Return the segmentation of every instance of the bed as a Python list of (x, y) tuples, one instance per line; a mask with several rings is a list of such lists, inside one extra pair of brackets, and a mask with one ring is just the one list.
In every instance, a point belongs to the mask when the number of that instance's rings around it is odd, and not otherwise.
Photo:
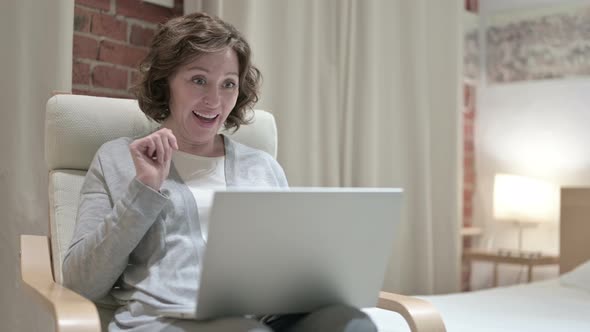
[[(524, 284), (463, 293), (419, 297), (430, 302), (439, 310), (448, 332), (481, 331), (485, 332), (512, 331), (526, 332), (531, 331), (541, 332), (548, 331), (590, 331), (590, 188), (563, 188), (561, 192), (560, 233), (560, 276), (554, 279)], [(364, 309), (375, 322), (380, 332), (410, 331), (403, 318), (397, 313), (377, 308)]]

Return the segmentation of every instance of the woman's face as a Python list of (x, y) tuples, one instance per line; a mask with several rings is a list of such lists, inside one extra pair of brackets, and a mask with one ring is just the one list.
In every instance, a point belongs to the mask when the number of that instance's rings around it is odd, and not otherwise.
[(179, 142), (180, 148), (183, 149), (183, 145), (189, 149), (200, 146), (206, 150), (213, 149), (216, 135), (236, 103), (239, 92), (239, 62), (234, 49), (228, 48), (217, 53), (205, 54), (180, 67), (169, 79), (170, 93), (169, 107), (171, 114), (165, 121), (164, 125), (172, 130)]

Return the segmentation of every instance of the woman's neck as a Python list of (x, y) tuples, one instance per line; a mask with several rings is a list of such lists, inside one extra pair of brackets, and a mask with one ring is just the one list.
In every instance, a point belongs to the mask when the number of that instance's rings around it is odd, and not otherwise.
[(221, 134), (217, 134), (210, 140), (203, 142), (195, 142), (182, 135), (182, 130), (176, 127), (172, 121), (164, 121), (161, 127), (170, 129), (176, 138), (178, 145), (180, 151), (187, 153), (205, 157), (217, 157), (225, 155), (225, 150), (224, 139)]
[(219, 157), (225, 155), (224, 139), (222, 135), (217, 134), (213, 140), (209, 142), (203, 144), (199, 144), (191, 142), (186, 141), (181, 138), (177, 137), (178, 146), (180, 151), (188, 153), (195, 155), (206, 157)]

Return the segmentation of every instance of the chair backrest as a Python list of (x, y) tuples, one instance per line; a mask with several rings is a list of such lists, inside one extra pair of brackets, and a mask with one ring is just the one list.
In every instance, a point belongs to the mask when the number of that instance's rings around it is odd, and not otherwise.
[[(74, 95), (55, 95), (46, 104), (45, 159), (50, 172), (49, 177), (50, 231), (53, 269), (55, 281), (62, 284), (62, 261), (73, 234), (80, 190), (87, 170), (95, 153), (104, 142), (120, 137), (137, 137), (148, 133), (155, 129), (158, 124), (149, 120), (140, 110), (136, 100)], [(276, 158), (277, 148), (277, 130), (273, 115), (265, 111), (255, 110), (252, 124), (243, 126), (237, 132), (225, 134), (242, 143), (265, 151)]]

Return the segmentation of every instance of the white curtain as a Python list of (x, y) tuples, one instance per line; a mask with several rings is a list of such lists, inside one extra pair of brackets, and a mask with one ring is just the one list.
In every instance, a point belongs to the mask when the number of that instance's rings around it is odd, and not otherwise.
[(0, 86), (1, 113), (0, 130), (0, 210), (2, 214), (0, 221), (0, 263), (0, 314), (1, 330), (12, 331), (51, 331), (54, 324), (45, 308), (34, 306), (29, 293), (21, 283), (19, 252), (19, 234), (48, 235), (47, 172), (43, 155), (44, 117), (45, 103), (53, 91), (70, 91), (71, 85), (74, 1), (1, 0), (0, 5), (0, 38), (2, 42), (0, 68), (2, 75)]
[(405, 189), (404, 221), (394, 237), (394, 250), (384, 285), (385, 290), (426, 294), (450, 292), (459, 290), (459, 215), (461, 193), (459, 127), (461, 53), (461, 0), (321, 0), (185, 0), (185, 12), (204, 11), (217, 15), (232, 23), (246, 35), (252, 46), (255, 62), (263, 72), (264, 80), (262, 96), (257, 108), (272, 110), (277, 119), (279, 132), (279, 162), (283, 165), (292, 186), (374, 186), (401, 187)]

